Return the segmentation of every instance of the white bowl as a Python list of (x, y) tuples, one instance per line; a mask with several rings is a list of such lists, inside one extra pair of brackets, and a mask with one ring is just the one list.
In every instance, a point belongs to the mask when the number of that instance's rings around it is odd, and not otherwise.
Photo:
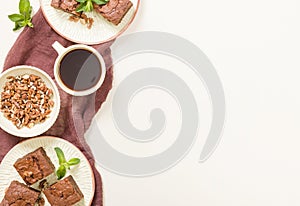
[(3, 130), (12, 135), (25, 138), (38, 136), (38, 135), (42, 134), (51, 128), (51, 127), (55, 122), (58, 116), (60, 108), (60, 99), (59, 92), (54, 82), (50, 76), (42, 70), (31, 66), (24, 65), (13, 67), (7, 70), (0, 74), (0, 92), (3, 92), (3, 87), (7, 81), (7, 77), (11, 76), (15, 76), (27, 74), (33, 74), (39, 76), (45, 83), (48, 88), (52, 89), (53, 93), (52, 101), (54, 101), (54, 105), (51, 112), (45, 122), (36, 124), (31, 128), (24, 127), (19, 130), (11, 121), (6, 118), (2, 112), (0, 112), (0, 126)]

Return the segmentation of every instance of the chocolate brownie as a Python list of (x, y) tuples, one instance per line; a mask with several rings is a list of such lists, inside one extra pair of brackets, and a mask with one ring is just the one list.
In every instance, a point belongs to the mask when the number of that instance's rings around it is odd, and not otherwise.
[(77, 12), (76, 13), (76, 8), (77, 8), (79, 4), (80, 3), (75, 0), (52, 0), (51, 2), (51, 6), (57, 9), (59, 9), (66, 12), (73, 14), (77, 16), (80, 16), (81, 14)]
[(53, 206), (60, 206), (73, 205), (77, 203), (84, 198), (84, 196), (80, 190), (77, 184), (73, 178), (72, 176), (68, 176), (68, 177), (62, 180), (61, 180), (47, 188), (43, 191), (49, 203)]
[(52, 0), (51, 2), (51, 6), (57, 9), (60, 9), (59, 5), (60, 7), (60, 0)]
[(11, 205), (18, 206), (34, 206), (37, 201), (38, 201), (40, 194), (40, 192), (33, 189), (29, 187), (24, 184), (20, 183), (17, 181), (13, 181), (10, 185), (5, 194), (4, 198), (0, 204), (0, 206), (13, 206)]
[(129, 10), (133, 5), (131, 1), (129, 0), (111, 0), (105, 5), (100, 5), (94, 4), (94, 9), (99, 13), (105, 18), (109, 21), (116, 25), (117, 25), (121, 22), (123, 18)]
[(48, 156), (47, 155), (45, 151), (42, 147), (41, 147), (36, 150), (19, 159), (15, 162), (14, 166), (17, 171), (26, 183), (26, 184), (31, 185), (41, 180), (42, 180), (55, 172), (55, 167)]

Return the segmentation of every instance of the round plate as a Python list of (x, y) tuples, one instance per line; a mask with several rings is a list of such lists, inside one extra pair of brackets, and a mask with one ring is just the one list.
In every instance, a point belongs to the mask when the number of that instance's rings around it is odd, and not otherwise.
[(34, 125), (32, 128), (22, 127), (24, 128), (19, 129), (9, 120), (6, 118), (2, 112), (0, 112), (0, 125), (3, 130), (15, 136), (22, 137), (32, 137), (40, 135), (47, 131), (55, 122), (58, 116), (60, 109), (60, 97), (59, 92), (56, 85), (50, 76), (46, 73), (40, 69), (30, 66), (25, 65), (13, 67), (7, 70), (0, 74), (0, 84), (1, 92), (3, 91), (3, 87), (7, 81), (7, 77), (11, 76), (15, 76), (28, 74), (33, 74), (39, 76), (45, 83), (48, 88), (52, 89), (53, 93), (53, 97), (54, 105), (51, 112), (45, 122)]
[[(55, 166), (58, 167), (58, 160), (55, 153), (54, 148), (59, 147), (63, 150), (67, 159), (75, 157), (80, 158), (81, 162), (78, 166), (75, 166), (71, 168), (65, 176), (72, 175), (84, 195), (84, 201), (82, 201), (77, 205), (83, 206), (87, 206), (91, 205), (94, 195), (95, 189), (94, 174), (88, 161), (86, 158), (77, 147), (67, 141), (60, 138), (45, 136), (24, 141), (18, 144), (13, 148), (9, 151), (2, 161), (0, 168), (0, 201), (2, 200), (5, 194), (5, 191), (13, 180), (16, 180), (20, 182), (25, 183), (24, 182), (17, 172), (13, 166), (16, 160), (33, 151), (40, 147), (43, 147)], [(50, 206), (46, 198), (44, 196), (45, 202), (45, 206)]]
[(109, 22), (101, 16), (101, 15), (94, 11), (87, 13), (87, 17), (93, 17), (94, 21), (92, 28), (88, 29), (86, 25), (81, 24), (80, 21), (76, 22), (73, 22), (68, 19), (71, 14), (65, 12), (54, 8), (51, 5), (51, 0), (40, 0), (41, 7), (44, 15), (49, 24), (58, 34), (67, 39), (73, 42), (78, 43), (90, 45), (99, 44), (115, 39), (125, 31), (134, 19), (138, 10), (140, 4), (140, 0), (131, 0), (133, 6), (127, 13), (124, 17), (120, 24), (117, 26)]

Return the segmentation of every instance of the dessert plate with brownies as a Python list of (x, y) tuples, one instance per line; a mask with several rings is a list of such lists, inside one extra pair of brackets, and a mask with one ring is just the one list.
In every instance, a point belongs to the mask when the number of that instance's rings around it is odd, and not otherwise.
[[(95, 189), (94, 174), (88, 161), (81, 151), (72, 144), (60, 138), (44, 136), (24, 141), (17, 145), (7, 153), (0, 166), (0, 205), (43, 205), (64, 206), (68, 205), (85, 206), (91, 205), (94, 195)], [(76, 159), (80, 160), (80, 164), (71, 164), (66, 167), (67, 172), (62, 176), (58, 176), (61, 165), (63, 164), (59, 158), (55, 148), (59, 148), (63, 153), (64, 158), (68, 159), (75, 156), (69, 162)]]
[(46, 19), (50, 25), (58, 34), (71, 41), (78, 43), (90, 45), (103, 43), (114, 39), (125, 31), (134, 19), (138, 10), (140, 4), (140, 0), (40, 0), (42, 10)]

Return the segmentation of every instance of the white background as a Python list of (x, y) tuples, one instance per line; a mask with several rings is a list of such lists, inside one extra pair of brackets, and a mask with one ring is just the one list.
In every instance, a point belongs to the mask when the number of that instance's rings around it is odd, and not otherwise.
[[(199, 95), (200, 109), (202, 122), (198, 140), (187, 157), (171, 170), (156, 176), (145, 178), (129, 178), (116, 175), (100, 168), (104, 180), (105, 198), (106, 206), (151, 206), (155, 205), (164, 206), (168, 205), (177, 206), (196, 206), (200, 205), (211, 206), (265, 206), (300, 205), (299, 191), (300, 179), (300, 131), (299, 127), (300, 117), (300, 96), (297, 91), (300, 86), (299, 75), (300, 63), (299, 59), (300, 51), (300, 2), (296, 0), (254, 0), (250, 1), (238, 0), (183, 1), (165, 0), (143, 1), (136, 21), (131, 26), (127, 33), (146, 30), (165, 31), (179, 35), (193, 42), (204, 51), (216, 68), (223, 83), (226, 94), (227, 108), (227, 118), (224, 132), (221, 143), (211, 158), (203, 164), (197, 163), (209, 125), (209, 110), (204, 95)], [(18, 34), (12, 32), (13, 24), (8, 20), (7, 15), (17, 10), (17, 0), (12, 0), (0, 7), (1, 37), (0, 62), (3, 66), (4, 59)], [(97, 116), (100, 122), (105, 122), (111, 115), (110, 109), (111, 97)], [(133, 145), (127, 145), (124, 149), (136, 154), (141, 152)], [(124, 74), (116, 72), (115, 86), (121, 80)], [(35, 10), (39, 9), (37, 0), (32, 0)], [(134, 110), (130, 109), (132, 118), (141, 118), (134, 116)], [(118, 141), (110, 140), (119, 148)], [(152, 91), (150, 95), (159, 95)], [(155, 152), (150, 148), (149, 153)], [(137, 151), (130, 151), (131, 147)]]

